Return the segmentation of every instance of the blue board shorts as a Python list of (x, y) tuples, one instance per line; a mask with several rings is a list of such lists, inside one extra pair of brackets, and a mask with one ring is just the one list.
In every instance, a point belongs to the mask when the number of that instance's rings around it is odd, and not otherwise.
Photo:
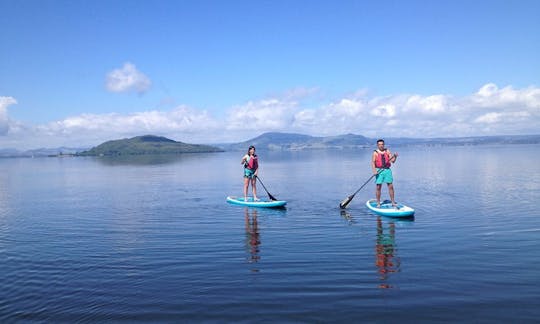
[(244, 177), (246, 177), (250, 179), (253, 179), (255, 175), (255, 170), (252, 170), (248, 168), (244, 168)]
[(380, 169), (380, 168), (376, 170), (379, 172), (377, 176), (376, 177), (376, 184), (389, 183), (387, 184), (393, 183), (393, 179), (392, 172), (390, 168), (386, 169)]

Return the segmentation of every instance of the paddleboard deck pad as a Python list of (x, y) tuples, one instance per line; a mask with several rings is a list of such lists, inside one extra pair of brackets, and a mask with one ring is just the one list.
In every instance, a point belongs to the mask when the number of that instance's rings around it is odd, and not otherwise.
[(254, 202), (253, 197), (249, 197), (245, 201), (244, 197), (228, 196), (227, 198), (227, 202), (232, 204), (251, 207), (272, 208), (281, 208), (285, 206), (287, 202), (282, 200), (277, 200), (261, 199)]
[(371, 199), (366, 202), (366, 206), (373, 212), (379, 215), (393, 217), (410, 217), (414, 215), (415, 211), (414, 209), (410, 207), (400, 203), (396, 203), (397, 206), (392, 206), (391, 200), (385, 200), (381, 202), (380, 207), (377, 207), (377, 202), (375, 199)]

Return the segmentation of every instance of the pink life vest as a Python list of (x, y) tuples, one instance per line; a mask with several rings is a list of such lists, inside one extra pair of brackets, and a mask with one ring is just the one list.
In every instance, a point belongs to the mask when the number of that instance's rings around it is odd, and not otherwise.
[(248, 156), (247, 166), (246, 167), (251, 170), (253, 170), (253, 171), (258, 169), (258, 157), (255, 155), (251, 156)]
[(391, 164), (390, 159), (391, 158), (390, 155), (387, 150), (380, 152), (377, 150), (374, 151), (378, 154), (377, 155), (375, 161), (375, 167), (378, 168), (390, 168)]

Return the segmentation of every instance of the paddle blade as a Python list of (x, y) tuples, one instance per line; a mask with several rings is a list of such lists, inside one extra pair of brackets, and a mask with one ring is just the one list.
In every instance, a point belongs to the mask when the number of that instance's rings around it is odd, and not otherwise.
[(266, 191), (268, 196), (271, 201), (277, 201), (278, 199), (276, 198), (271, 194), (267, 191)]
[(354, 196), (355, 195), (350, 195), (352, 196), (349, 196), (343, 200), (340, 204), (340, 208), (343, 209), (344, 209), (349, 205), (352, 200)]

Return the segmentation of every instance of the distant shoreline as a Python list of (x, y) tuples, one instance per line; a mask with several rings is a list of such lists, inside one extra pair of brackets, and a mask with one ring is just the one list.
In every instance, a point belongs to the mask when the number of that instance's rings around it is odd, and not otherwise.
[[(135, 155), (151, 155), (195, 153), (204, 153), (222, 151), (243, 151), (250, 145), (255, 145), (258, 150), (283, 151), (363, 149), (371, 148), (376, 139), (353, 134), (319, 137), (301, 134), (272, 132), (263, 134), (259, 136), (243, 142), (233, 143), (224, 143), (207, 145), (187, 144), (188, 145), (213, 147), (219, 150), (215, 150), (196, 152), (154, 153), (132, 154)], [(533, 144), (540, 144), (540, 135), (494, 135), (492, 136), (481, 136), (446, 138), (394, 138), (390, 137), (384, 138), (388, 145), (395, 147), (418, 146), (436, 147), (447, 146), (471, 146), (495, 144), (508, 145)], [(8, 149), (0, 150), (0, 158), (64, 157), (76, 157), (90, 148), (75, 148), (61, 147), (59, 148), (46, 148), (22, 151), (15, 149)], [(125, 156), (131, 154), (119, 154)]]

